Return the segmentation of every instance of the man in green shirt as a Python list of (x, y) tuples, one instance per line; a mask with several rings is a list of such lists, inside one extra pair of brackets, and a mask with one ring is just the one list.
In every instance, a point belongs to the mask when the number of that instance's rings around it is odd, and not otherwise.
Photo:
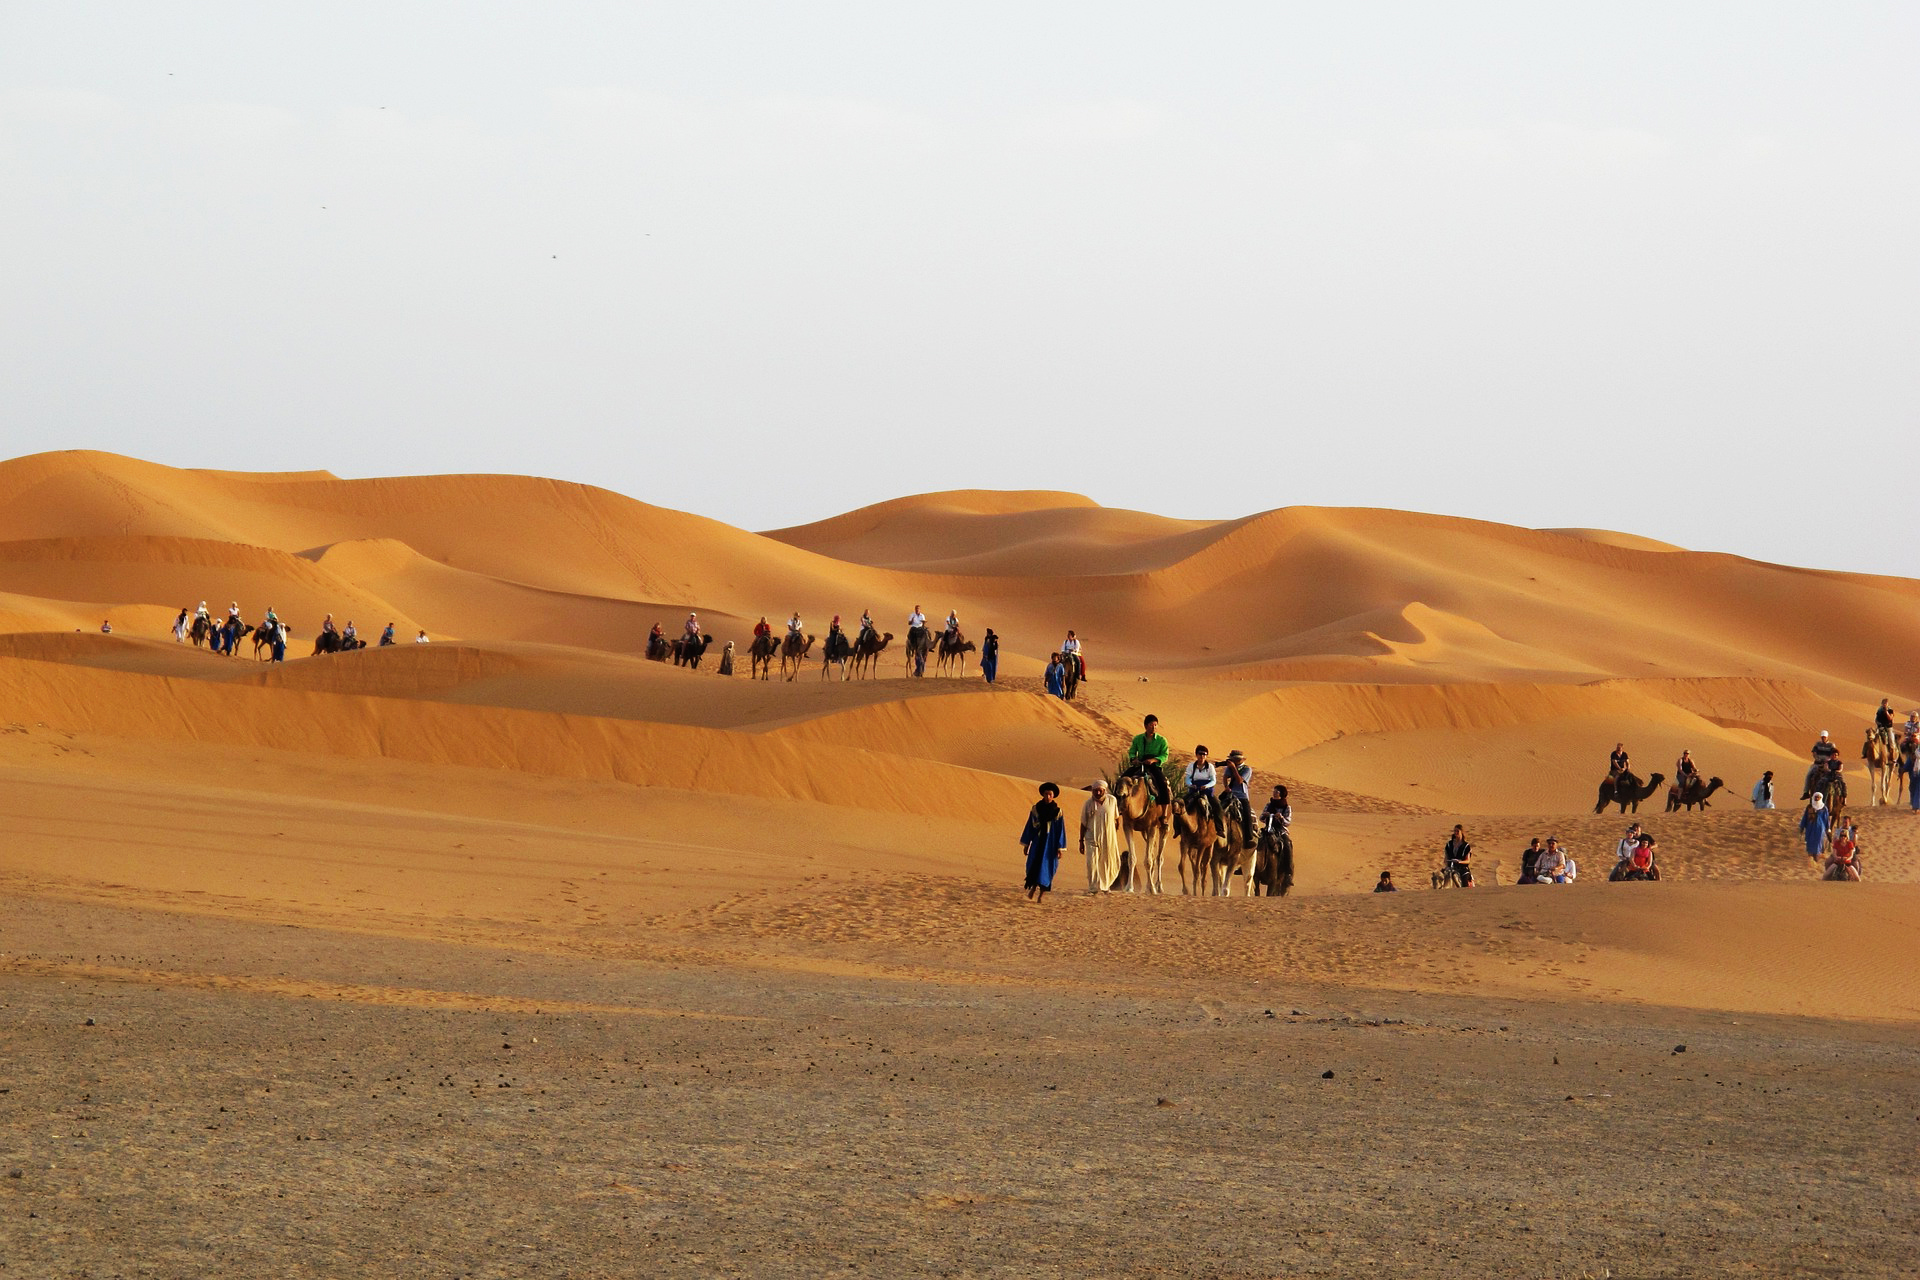
[(1129, 747), (1126, 772), (1131, 773), (1137, 771), (1147, 778), (1157, 801), (1162, 804), (1170, 803), (1170, 789), (1164, 772), (1170, 749), (1167, 739), (1158, 732), (1157, 716), (1149, 715), (1144, 718), (1143, 732), (1134, 736)]

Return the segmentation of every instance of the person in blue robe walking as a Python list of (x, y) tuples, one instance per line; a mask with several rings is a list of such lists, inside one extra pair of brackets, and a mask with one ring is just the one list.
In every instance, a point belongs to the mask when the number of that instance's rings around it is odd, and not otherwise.
[(1056, 653), (1051, 655), (1049, 663), (1044, 674), (1045, 693), (1060, 698), (1065, 699), (1065, 668), (1060, 655)]
[(1039, 787), (1039, 800), (1031, 809), (1019, 841), (1026, 854), (1025, 890), (1029, 899), (1039, 902), (1050, 889), (1066, 837), (1064, 818), (1058, 805), (1059, 787), (1049, 780)]
[(986, 683), (993, 684), (996, 678), (999, 649), (999, 639), (991, 628), (987, 628), (981, 645), (979, 665)]
[(1823, 796), (1816, 792), (1810, 798), (1809, 804), (1800, 821), (1799, 828), (1805, 839), (1809, 858), (1817, 861), (1824, 851), (1832, 814), (1826, 808)]

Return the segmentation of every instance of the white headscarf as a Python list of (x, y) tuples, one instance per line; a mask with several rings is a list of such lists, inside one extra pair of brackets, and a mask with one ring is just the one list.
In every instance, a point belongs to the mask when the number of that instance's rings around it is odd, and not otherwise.
[(1811, 806), (1815, 811), (1824, 809), (1825, 805), (1823, 797), (1820, 793), (1816, 792), (1811, 795)]

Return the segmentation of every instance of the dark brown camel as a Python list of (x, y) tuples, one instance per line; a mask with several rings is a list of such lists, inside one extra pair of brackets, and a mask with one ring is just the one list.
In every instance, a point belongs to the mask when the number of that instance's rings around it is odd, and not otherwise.
[(936, 658), (936, 675), (947, 675), (951, 666), (963, 675), (965, 655), (975, 651), (976, 645), (957, 632), (949, 634), (942, 632), (938, 644)]
[(1665, 775), (1657, 772), (1651, 775), (1644, 787), (1639, 784), (1637, 779), (1630, 771), (1621, 775), (1617, 783), (1613, 778), (1602, 780), (1594, 812), (1599, 815), (1610, 804), (1618, 804), (1620, 813), (1625, 814), (1630, 807), (1636, 813), (1640, 802), (1652, 798), (1665, 780)]
[(1672, 812), (1683, 808), (1689, 812), (1697, 805), (1703, 810), (1709, 807), (1709, 797), (1725, 785), (1720, 778), (1714, 777), (1703, 784), (1696, 775), (1686, 785), (1676, 784), (1668, 789), (1666, 812)]
[(749, 650), (750, 666), (750, 678), (769, 680), (779, 643), (771, 633), (756, 636)]
[(893, 633), (877, 634), (869, 630), (858, 637), (854, 645), (852, 664), (855, 677), (877, 675), (877, 657), (884, 650), (894, 637)]
[[(815, 637), (811, 635), (802, 636), (791, 632), (785, 637), (780, 654), (780, 667), (784, 680), (791, 682), (799, 672), (815, 641)], [(787, 670), (792, 666), (792, 674)]]

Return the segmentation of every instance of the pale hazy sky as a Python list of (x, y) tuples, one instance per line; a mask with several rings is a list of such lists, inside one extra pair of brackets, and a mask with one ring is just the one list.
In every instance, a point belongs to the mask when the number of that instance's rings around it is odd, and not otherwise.
[(955, 487), (1049, 487), (1177, 516), (1228, 516), (1297, 503), (1408, 507), (1538, 526), (1603, 525), (1763, 558), (1920, 576), (1920, 539), (1899, 530), (1920, 432), (1920, 6), (1913, 3), (1226, 3), (116, 4), (0, 3), (0, 455), (93, 446), (177, 465), (373, 474), (505, 470), (583, 480), (755, 529), (797, 522), (904, 493)]

